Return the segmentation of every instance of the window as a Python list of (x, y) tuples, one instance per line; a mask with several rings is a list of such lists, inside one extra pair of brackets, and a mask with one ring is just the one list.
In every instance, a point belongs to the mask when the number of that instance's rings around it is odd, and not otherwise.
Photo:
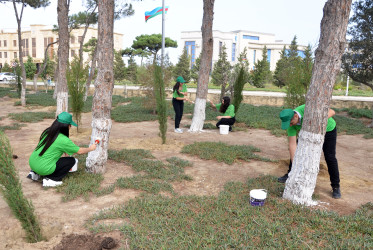
[(235, 59), (236, 45), (236, 43), (233, 43), (232, 46), (232, 60), (234, 63)]
[(220, 40), (219, 45), (219, 56), (221, 54), (222, 48), (222, 42)]
[(4, 52), (4, 58), (7, 58), (7, 52)]
[(13, 40), (13, 46), (16, 47), (17, 45), (17, 40)]
[(74, 44), (75, 42), (75, 37), (73, 36), (71, 36), (70, 41), (71, 44)]
[(32, 57), (36, 57), (36, 38), (32, 38)]
[(271, 58), (271, 49), (268, 49), (267, 52), (267, 60), (270, 64)]
[(1, 39), (0, 41), (0, 48), (1, 46)]
[(2, 52), (0, 52), (0, 58), (2, 58)]
[(259, 37), (258, 36), (244, 35), (243, 34), (243, 39), (255, 40), (259, 40)]
[(0, 64), (0, 68), (1, 70), (3, 66), (1, 62)]
[[(299, 57), (304, 58), (305, 56), (304, 51), (298, 50), (297, 53)], [(291, 50), (287, 49), (285, 51), (287, 56), (288, 54), (289, 56), (290, 51)]]
[(17, 52), (14, 52), (14, 57), (16, 60), (17, 56)]
[(255, 63), (256, 59), (256, 50), (254, 50), (253, 53), (253, 65)]
[(190, 63), (192, 69), (193, 67), (194, 66), (196, 57), (195, 56), (195, 41), (187, 41), (186, 40), (185, 45), (187, 52), (189, 57), (190, 56), (191, 59)]
[(4, 43), (4, 47), (7, 47), (7, 40), (4, 40), (3, 43)]
[(78, 42), (80, 43), (82, 40), (83, 39), (82, 36), (78, 36)]
[(71, 50), (71, 57), (74, 57), (75, 55), (75, 50)]

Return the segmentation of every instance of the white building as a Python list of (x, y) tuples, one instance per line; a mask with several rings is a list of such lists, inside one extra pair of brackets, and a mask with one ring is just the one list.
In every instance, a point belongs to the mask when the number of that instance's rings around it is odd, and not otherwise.
[[(247, 50), (247, 54), (246, 57), (249, 63), (250, 69), (253, 69), (255, 62), (262, 59), (262, 51), (265, 45), (268, 51), (267, 54), (268, 61), (270, 62), (270, 67), (271, 71), (275, 70), (277, 61), (280, 59), (280, 53), (284, 46), (288, 49), (290, 45), (285, 43), (281, 40), (275, 40), (275, 35), (273, 34), (240, 30), (236, 31), (226, 32), (215, 30), (213, 32), (213, 55), (212, 62), (213, 64), (218, 61), (219, 55), (221, 48), (224, 43), (227, 49), (228, 59), (232, 64), (237, 63), (237, 59), (239, 55), (243, 51), (246, 46)], [(191, 64), (192, 66), (202, 50), (202, 31), (183, 31), (181, 35), (182, 44), (187, 47), (188, 54), (191, 58)], [(300, 56), (304, 56), (304, 51), (307, 46), (298, 45), (298, 52)]]

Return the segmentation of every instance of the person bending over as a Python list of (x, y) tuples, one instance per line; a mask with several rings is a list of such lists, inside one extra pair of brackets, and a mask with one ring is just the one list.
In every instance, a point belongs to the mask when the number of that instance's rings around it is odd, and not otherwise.
[[(335, 115), (335, 111), (329, 108), (328, 114), (328, 118), (324, 142), (323, 146), (323, 150), (328, 169), (329, 174), (332, 188), (332, 197), (337, 199), (341, 198), (340, 185), (339, 171), (338, 166), (338, 162), (336, 158), (336, 148), (337, 132), (336, 121), (331, 117)], [(289, 144), (290, 162), (288, 172), (283, 176), (277, 179), (280, 183), (285, 183), (288, 178), (288, 174), (291, 170), (294, 157), (297, 145), (297, 133), (301, 130), (302, 126), (305, 107), (305, 104), (293, 109), (286, 109), (282, 110), (280, 114), (280, 118), (282, 122), (281, 128), (287, 130)]]
[(224, 115), (221, 116), (219, 116), (215, 117), (219, 120), (216, 125), (216, 126), (218, 129), (220, 125), (229, 125), (229, 131), (232, 131), (232, 127), (235, 122), (235, 108), (233, 104), (230, 104), (230, 97), (226, 96), (222, 98), (222, 103), (214, 105), (212, 102), (213, 101), (208, 100), (213, 108), (217, 109), (217, 110)]
[(81, 154), (87, 153), (96, 149), (96, 145), (94, 144), (90, 145), (89, 148), (80, 148), (71, 141), (69, 137), (69, 130), (71, 129), (71, 125), (76, 126), (78, 125), (72, 121), (72, 115), (66, 112), (62, 112), (52, 124), (52, 125), (43, 131), (40, 137), (39, 142), (29, 159), (29, 164), (32, 170), (27, 177), (33, 180), (38, 180), (40, 176), (44, 176), (43, 183), (43, 187), (52, 187), (62, 185), (62, 180), (77, 162), (77, 160), (73, 157), (61, 157), (64, 153), (68, 155), (73, 155), (74, 153)]

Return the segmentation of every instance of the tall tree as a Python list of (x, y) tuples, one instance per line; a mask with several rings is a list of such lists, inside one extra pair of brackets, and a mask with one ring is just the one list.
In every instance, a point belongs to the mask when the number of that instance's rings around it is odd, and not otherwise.
[(98, 26), (98, 41), (97, 46), (98, 60), (98, 71), (95, 83), (95, 90), (92, 107), (92, 124), (91, 145), (97, 138), (101, 138), (100, 145), (96, 150), (89, 153), (86, 162), (86, 168), (88, 172), (97, 173), (104, 173), (107, 159), (107, 152), (109, 143), (109, 139), (112, 123), (111, 119), (112, 97), (112, 93), (114, 85), (113, 63), (114, 55), (114, 41), (113, 37), (114, 33), (114, 0), (107, 0), (105, 1), (98, 1), (98, 9), (99, 13)]
[[(141, 49), (153, 55), (153, 62), (154, 64), (157, 58), (157, 53), (162, 47), (162, 35), (160, 34), (153, 34), (151, 35), (141, 35), (136, 37), (132, 45), (132, 48), (137, 49)], [(167, 37), (165, 39), (165, 47), (167, 48), (171, 47), (176, 48), (177, 46), (177, 42)]]
[(287, 67), (287, 56), (286, 47), (285, 44), (281, 52), (280, 53), (280, 59), (277, 61), (275, 70), (274, 75), (274, 85), (280, 88), (284, 87), (286, 84), (286, 74), (285, 70)]
[(26, 63), (24, 63), (26, 75), (27, 78), (30, 79), (32, 78), (37, 70), (36, 64), (33, 62), (33, 58), (29, 56), (28, 57)]
[[(236, 88), (235, 84), (237, 79), (241, 73), (241, 69), (243, 72), (243, 77), (239, 82), (240, 84), (244, 84), (250, 81), (249, 63), (247, 59), (247, 48), (245, 47), (244, 49), (239, 55), (237, 59), (237, 63), (233, 66), (233, 68), (230, 80), (229, 90), (231, 93), (231, 97), (235, 96), (234, 92)], [(242, 88), (241, 87), (241, 86), (237, 88), (238, 89)], [(238, 93), (241, 94), (243, 93)]]
[[(355, 81), (359, 82), (369, 87), (373, 90), (373, 0), (357, 0), (353, 5), (354, 14), (350, 20), (350, 25), (348, 29), (348, 33), (351, 37), (347, 51), (343, 57), (343, 66), (348, 75)], [(372, 121), (369, 127), (373, 127), (373, 118)], [(373, 105), (372, 107), (372, 113), (373, 111)]]
[(89, 70), (89, 74), (86, 82), (84, 98), (83, 98), (85, 102), (87, 99), (88, 93), (91, 83), (93, 79), (96, 74), (97, 56), (97, 40), (96, 38), (92, 38), (85, 44), (84, 45), (84, 51), (90, 53), (91, 62), (91, 66)]
[(213, 69), (211, 76), (212, 80), (212, 83), (217, 86), (221, 86), (221, 88), (220, 101), (225, 96), (227, 84), (231, 76), (231, 73), (232, 67), (230, 63), (227, 58), (227, 56), (226, 47), (224, 43), (219, 54), (219, 56), (218, 61), (214, 64)]
[(345, 48), (346, 42), (346, 32), (351, 5), (351, 0), (328, 0), (325, 5), (323, 11), (323, 17), (321, 23), (321, 33), (318, 47), (315, 54), (315, 63), (313, 69), (310, 87), (307, 94), (303, 124), (302, 128), (299, 134), (298, 145), (295, 154), (292, 168), (284, 190), (283, 197), (290, 200), (294, 203), (308, 205), (313, 205), (312, 196), (316, 183), (318, 173), (321, 154), (326, 128), (329, 108), (332, 95), (333, 86), (341, 65), (341, 58)]
[(253, 85), (258, 88), (264, 88), (264, 84), (270, 80), (272, 76), (272, 74), (270, 70), (270, 65), (268, 61), (268, 57), (267, 53), (268, 51), (266, 47), (265, 45), (262, 51), (262, 59), (256, 62), (254, 66), (252, 81), (253, 81)]
[(196, 99), (194, 109), (193, 117), (191, 126), (189, 132), (197, 132), (202, 131), (205, 118), (206, 98), (207, 98), (208, 90), (209, 77), (211, 68), (211, 64), (213, 51), (213, 38), (212, 29), (214, 13), (214, 6), (215, 0), (203, 0), (203, 17), (201, 31), (202, 29), (202, 50), (198, 80), (197, 87)]
[(126, 73), (126, 68), (123, 60), (122, 55), (120, 52), (116, 51), (114, 51), (114, 80), (118, 81), (122, 81), (125, 77)]
[(174, 69), (174, 77), (177, 78), (178, 76), (182, 76), (186, 82), (189, 82), (190, 80), (190, 60), (187, 51), (186, 47), (184, 47), (183, 52), (179, 58), (179, 60)]
[(191, 78), (194, 82), (197, 82), (198, 80), (200, 65), (201, 55), (199, 55), (196, 60), (194, 65), (192, 66), (190, 74)]
[[(12, 2), (13, 4), (14, 9), (17, 22), (18, 42), (18, 51), (19, 49), (18, 55), (22, 73), (22, 81), (21, 98), (21, 102), (22, 106), (26, 106), (26, 73), (24, 64), (23, 59), (23, 54), (22, 45), (23, 47), (22, 38), (22, 32), (21, 27), (24, 8), (27, 6), (29, 6), (35, 9), (38, 8), (42, 7), (46, 7), (50, 4), (49, 0), (9, 0), (4, 2)], [(17, 3), (21, 5), (20, 13), (17, 8)]]
[(56, 116), (63, 112), (68, 112), (68, 90), (67, 86), (66, 73), (68, 61), (69, 53), (69, 43), (68, 16), (70, 4), (70, 0), (58, 0), (57, 10), (58, 18), (58, 38), (59, 42), (58, 51), (58, 64), (57, 81), (58, 83), (56, 87), (57, 103)]

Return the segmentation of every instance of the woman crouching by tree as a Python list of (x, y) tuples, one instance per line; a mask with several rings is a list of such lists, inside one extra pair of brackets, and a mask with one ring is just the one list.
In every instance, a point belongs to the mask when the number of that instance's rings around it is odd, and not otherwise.
[(77, 165), (77, 160), (73, 157), (61, 157), (63, 154), (68, 155), (73, 155), (74, 153), (81, 154), (87, 153), (96, 149), (96, 144), (92, 144), (89, 148), (81, 148), (74, 144), (69, 138), (69, 132), (71, 125), (76, 126), (78, 125), (72, 121), (72, 115), (66, 112), (62, 112), (52, 124), (52, 125), (43, 131), (40, 137), (39, 142), (29, 159), (29, 164), (31, 168), (31, 173), (26, 177), (36, 181), (42, 176), (44, 176), (43, 183), (43, 187), (54, 187), (62, 184), (62, 180), (69, 172), (76, 163)]
[(219, 120), (216, 125), (216, 126), (218, 129), (220, 125), (229, 125), (229, 131), (232, 131), (232, 127), (235, 122), (235, 108), (233, 104), (230, 104), (230, 97), (226, 96), (222, 98), (222, 103), (214, 105), (210, 100), (208, 100), (213, 108), (217, 109), (220, 113), (224, 113), (223, 114), (222, 116), (219, 116), (215, 117)]

